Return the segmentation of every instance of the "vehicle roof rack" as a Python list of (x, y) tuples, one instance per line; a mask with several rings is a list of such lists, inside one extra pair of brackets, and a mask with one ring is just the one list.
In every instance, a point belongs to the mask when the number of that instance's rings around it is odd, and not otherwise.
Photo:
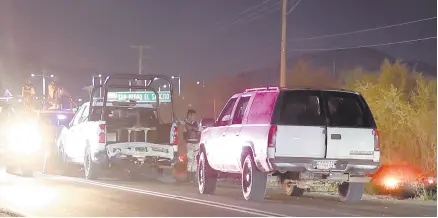
[(256, 88), (246, 89), (245, 92), (261, 91), (267, 91), (271, 90), (278, 91), (281, 89), (278, 87), (259, 87), (261, 88)]

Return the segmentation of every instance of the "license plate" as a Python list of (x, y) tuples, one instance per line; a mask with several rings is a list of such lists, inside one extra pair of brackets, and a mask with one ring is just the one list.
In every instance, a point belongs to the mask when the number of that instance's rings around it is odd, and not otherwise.
[(325, 170), (332, 169), (336, 168), (336, 161), (334, 160), (326, 160), (324, 161), (316, 161), (316, 168), (318, 169)]

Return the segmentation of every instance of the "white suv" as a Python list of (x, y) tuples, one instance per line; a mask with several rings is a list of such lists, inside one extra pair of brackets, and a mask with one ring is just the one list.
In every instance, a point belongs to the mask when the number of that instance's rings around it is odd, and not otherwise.
[(276, 176), (283, 186), (287, 194), (291, 196), (301, 196), (308, 187), (315, 181), (329, 181), (338, 182), (339, 194), (341, 201), (353, 202), (361, 200), (365, 184), (371, 179), (365, 175), (377, 171), (380, 160), (380, 153), (379, 136), (373, 116), (364, 98), (358, 93), (341, 90), (285, 89), (274, 87), (268, 87), (247, 90), (231, 97), (223, 109), (214, 126), (203, 131), (201, 138), (197, 172), (199, 191), (203, 194), (213, 193), (215, 189), (217, 178), (226, 175), (235, 174), (241, 174), (243, 195), (246, 200), (262, 200), (265, 195), (268, 174)]

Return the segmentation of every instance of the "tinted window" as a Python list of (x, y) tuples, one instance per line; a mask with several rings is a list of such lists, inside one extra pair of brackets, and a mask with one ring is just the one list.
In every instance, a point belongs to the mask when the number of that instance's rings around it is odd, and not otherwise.
[(236, 98), (232, 98), (232, 100), (231, 98), (223, 109), (221, 114), (218, 119), (218, 123), (221, 125), (228, 125), (225, 123), (221, 123), (222, 119), (227, 115), (231, 115), (232, 111), (232, 109), (233, 109), (236, 102)]
[(327, 108), (329, 116), (329, 121), (328, 125), (334, 127), (355, 127), (374, 128), (375, 126), (374, 120), (368, 107), (363, 99), (360, 95), (355, 94), (351, 93), (337, 92), (325, 92), (324, 95), (327, 101)]
[[(157, 115), (155, 109), (145, 108), (139, 108), (117, 107), (106, 107), (105, 119), (108, 125), (129, 126), (133, 126), (137, 124), (137, 122), (142, 126), (155, 126), (159, 123)], [(93, 107), (92, 110), (91, 121), (97, 121), (101, 119), (102, 107)]]
[(321, 108), (321, 100), (320, 93), (315, 91), (284, 91), (280, 97), (281, 99), (277, 106), (276, 116), (275, 120), (277, 124), (282, 125), (312, 126), (325, 126), (324, 117)]
[(251, 99), (251, 96), (246, 96), (248, 97), (241, 97), (237, 105), (235, 112), (234, 111), (234, 116), (232, 124), (241, 124), (244, 116), (245, 112), (246, 109), (250, 99)]

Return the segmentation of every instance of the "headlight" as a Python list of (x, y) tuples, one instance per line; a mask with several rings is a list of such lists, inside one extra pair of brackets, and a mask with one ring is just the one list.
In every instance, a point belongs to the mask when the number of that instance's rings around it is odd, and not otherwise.
[(40, 149), (41, 145), (41, 136), (37, 126), (33, 124), (17, 124), (10, 127), (7, 137), (9, 149), (15, 152), (30, 153), (36, 152)]
[(57, 115), (57, 119), (59, 120), (63, 120), (67, 119), (67, 116), (62, 114), (58, 114), (60, 115)]

